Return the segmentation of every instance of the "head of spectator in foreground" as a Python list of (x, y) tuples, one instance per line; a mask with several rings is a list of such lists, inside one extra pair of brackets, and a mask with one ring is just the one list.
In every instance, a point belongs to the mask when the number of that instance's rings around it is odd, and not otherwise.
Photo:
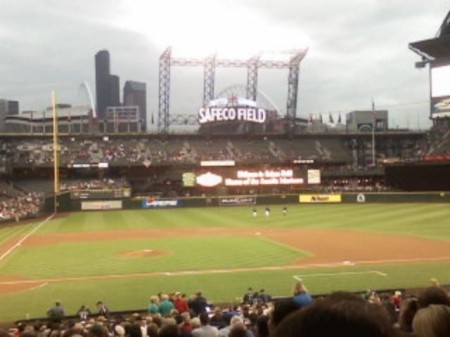
[(390, 322), (388, 315), (382, 306), (369, 303), (356, 295), (348, 293), (339, 292), (330, 295), (330, 296), (307, 307), (296, 311), (291, 314), (282, 321), (271, 336), (274, 337), (340, 337), (357, 337), (361, 336), (368, 337), (392, 337), (396, 336), (395, 332)]
[(255, 332), (256, 337), (268, 337), (269, 335), (269, 316), (265, 315), (260, 315), (257, 319), (256, 323), (256, 327)]
[(140, 324), (135, 322), (136, 323), (132, 323), (129, 328), (128, 335), (130, 337), (142, 337), (142, 332)]
[(201, 325), (208, 325), (210, 321), (210, 319), (208, 313), (204, 312), (200, 314), (199, 317)]
[(418, 303), (417, 298), (413, 297), (408, 297), (401, 302), (400, 309), (398, 319), (398, 328), (402, 331), (408, 333), (412, 333), (412, 322), (415, 315), (418, 309)]
[(450, 336), (450, 307), (443, 305), (433, 305), (433, 304), (425, 308), (419, 310), (414, 317), (413, 322), (413, 332), (419, 337), (445, 337)]
[(421, 292), (418, 297), (418, 303), (420, 308), (424, 308), (432, 304), (441, 304), (445, 305), (450, 306), (450, 297), (447, 291), (440, 287), (434, 286), (430, 286)]
[(242, 323), (235, 323), (230, 330), (228, 337), (247, 337), (247, 330), (244, 324)]
[(278, 325), (280, 324), (283, 319), (293, 312), (299, 310), (299, 306), (295, 303), (293, 299), (282, 299), (284, 300), (279, 300), (274, 303), (274, 306), (269, 318), (268, 323), (269, 332), (273, 332)]
[(171, 324), (164, 326), (160, 329), (158, 333), (158, 337), (179, 337), (180, 335), (180, 331), (179, 327), (175, 324)]
[(91, 337), (108, 337), (108, 333), (106, 329), (103, 325), (97, 323), (93, 325), (88, 329), (88, 336)]

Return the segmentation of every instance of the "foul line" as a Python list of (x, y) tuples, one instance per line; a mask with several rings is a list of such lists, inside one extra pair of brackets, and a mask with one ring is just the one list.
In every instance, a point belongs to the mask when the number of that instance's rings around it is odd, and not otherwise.
[(26, 240), (47, 222), (52, 219), (55, 214), (53, 214), (51, 215), (45, 219), (34, 228), (21, 239), (13, 246), (0, 256), (0, 262), (16, 249)]
[[(274, 266), (224, 269), (199, 270), (166, 272), (162, 271), (158, 272), (148, 272), (124, 274), (96, 275), (89, 276), (71, 277), (52, 278), (31, 280), (0, 281), (0, 285), (27, 284), (57, 283), (61, 282), (76, 281), (101, 280), (135, 278), (158, 276), (174, 276), (197, 275), (220, 274), (228, 273), (245, 272), (272, 271), (289, 270), (296, 269), (344, 267), (354, 266), (358, 264), (374, 264), (408, 262), (433, 261), (445, 261), (450, 260), (450, 256), (445, 257), (429, 258), (398, 259), (367, 261), (354, 261), (349, 265), (348, 261), (341, 262), (308, 264), (300, 265)], [(319, 276), (330, 276), (372, 273), (385, 277), (388, 274), (378, 271), (367, 271), (363, 272), (347, 272), (306, 274), (305, 277), (314, 275)]]
[(386, 277), (388, 274), (378, 271), (363, 271), (359, 272), (346, 272), (326, 273), (319, 273), (300, 275), (294, 275), (293, 278), (299, 281), (300, 281), (304, 278), (311, 277), (334, 276), (355, 275), (375, 274), (384, 277)]

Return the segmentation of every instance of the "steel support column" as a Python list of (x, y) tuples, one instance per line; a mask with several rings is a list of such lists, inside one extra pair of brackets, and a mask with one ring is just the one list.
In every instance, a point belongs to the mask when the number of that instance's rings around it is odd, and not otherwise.
[(170, 92), (170, 80), (171, 58), (171, 49), (169, 46), (163, 53), (160, 57), (159, 64), (159, 102), (157, 127), (158, 133), (162, 133), (167, 134), (169, 130), (169, 114)]
[(215, 87), (215, 73), (216, 59), (216, 55), (214, 54), (205, 59), (204, 64), (204, 80), (203, 84), (204, 88), (203, 97), (203, 106), (206, 106), (210, 101), (214, 99)]
[(249, 59), (247, 65), (247, 79), (246, 98), (253, 101), (256, 101), (257, 97), (258, 75), (259, 57), (261, 56), (257, 55)]
[(300, 72), (299, 67), (300, 63), (303, 58), (305, 54), (304, 52), (298, 52), (291, 58), (289, 63), (288, 86), (287, 105), (286, 116), (287, 120), (294, 124), (296, 116), (298, 91), (299, 73)]

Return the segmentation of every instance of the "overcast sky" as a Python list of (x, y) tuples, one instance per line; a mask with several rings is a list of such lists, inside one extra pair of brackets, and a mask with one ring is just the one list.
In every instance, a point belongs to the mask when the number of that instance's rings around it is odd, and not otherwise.
[[(263, 49), (279, 50), (308, 47), (308, 52), (301, 64), (297, 116), (323, 115), (326, 121), (328, 116), (359, 109), (371, 109), (372, 98), (376, 107), (389, 109), (391, 127), (429, 128), (429, 94), (428, 73), (427, 69), (415, 69), (414, 62), (420, 58), (408, 49), (408, 43), (434, 37), (449, 8), (450, 1), (433, 0), (183, 0), (0, 0), (0, 97), (20, 101), (20, 110), (42, 110), (49, 105), (52, 89), (56, 92), (59, 102), (77, 104), (84, 99), (78, 88), (86, 80), (95, 94), (94, 55), (98, 50), (107, 49), (111, 56), (111, 72), (120, 76), (121, 86), (128, 80), (147, 82), (148, 98), (148, 116), (158, 113), (158, 59), (166, 47), (171, 45), (175, 57), (208, 55), (217, 50), (219, 56), (228, 57), (244, 55)], [(176, 68), (172, 69), (171, 113), (196, 113), (202, 101), (203, 73), (201, 68)], [(284, 114), (286, 110), (287, 82), (288, 70), (260, 70), (259, 88), (269, 96)], [(233, 84), (246, 84), (246, 69), (220, 69), (216, 72), (216, 93)]]

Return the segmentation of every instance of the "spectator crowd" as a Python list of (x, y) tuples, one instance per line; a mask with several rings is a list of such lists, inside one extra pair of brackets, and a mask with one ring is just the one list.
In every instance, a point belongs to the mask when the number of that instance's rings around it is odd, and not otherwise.
[(176, 292), (151, 296), (147, 310), (127, 315), (111, 313), (102, 301), (97, 301), (95, 314), (82, 304), (75, 317), (65, 315), (63, 304), (58, 301), (47, 311), (48, 319), (31, 322), (18, 322), (16, 327), (8, 331), (0, 331), (0, 337), (323, 337), (331, 336), (362, 337), (400, 337), (404, 336), (425, 337), (450, 337), (450, 297), (448, 291), (433, 279), (432, 285), (417, 292), (408, 294), (402, 291), (382, 292), (369, 291), (359, 294), (339, 291), (328, 295), (312, 297), (302, 279), (297, 279), (290, 297), (274, 299), (263, 290), (256, 292), (251, 288), (245, 293), (239, 305), (215, 306), (207, 300), (200, 290), (188, 299), (184, 293)]
[(5, 183), (0, 183), (1, 192), (0, 203), (0, 222), (13, 221), (19, 222), (18, 221), (35, 217), (39, 215), (44, 202), (44, 193), (40, 192), (28, 192), (17, 190)]

